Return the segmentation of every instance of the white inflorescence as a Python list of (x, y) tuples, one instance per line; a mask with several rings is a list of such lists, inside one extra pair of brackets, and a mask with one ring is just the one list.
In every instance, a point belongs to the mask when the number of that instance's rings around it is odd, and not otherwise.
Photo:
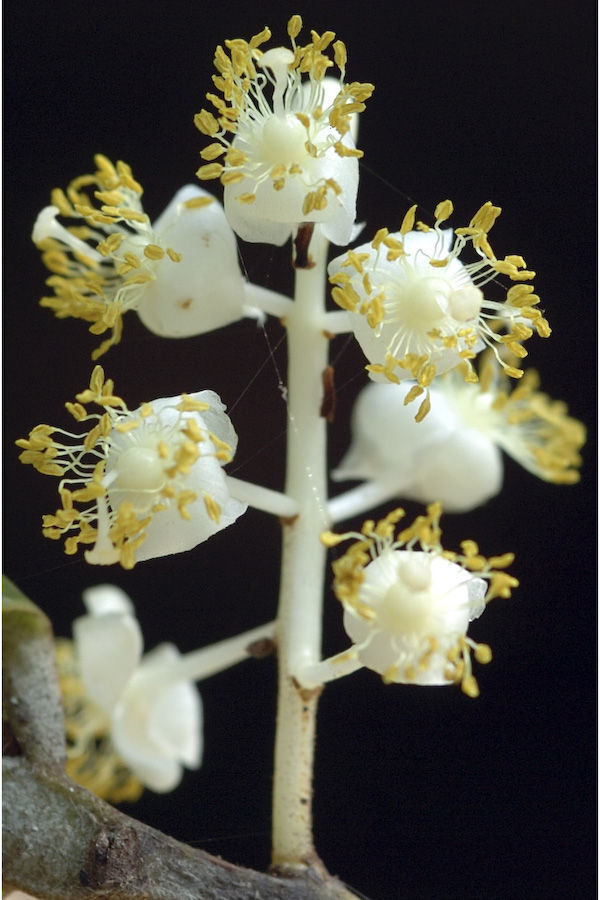
[[(363, 154), (355, 148), (352, 133), (353, 120), (374, 88), (370, 84), (344, 84), (346, 50), (341, 40), (333, 43), (333, 61), (325, 52), (335, 39), (334, 32), (311, 33), (311, 42), (303, 47), (295, 42), (302, 25), (300, 16), (293, 16), (287, 26), (293, 49), (281, 47), (262, 52), (259, 48), (271, 35), (268, 28), (247, 42), (241, 39), (225, 41), (230, 56), (220, 45), (215, 52), (215, 65), (219, 74), (212, 79), (223, 96), (207, 94), (217, 113), (202, 110), (194, 119), (199, 130), (215, 140), (200, 153), (206, 163), (196, 173), (202, 179), (219, 178), (224, 187), (224, 209), (234, 230), (244, 240), (282, 245), (302, 222), (319, 223), (326, 237), (338, 245), (348, 243), (353, 232), (358, 184), (358, 158)], [(340, 72), (339, 79), (324, 77), (335, 62)]]
[[(97, 172), (76, 178), (65, 192), (56, 188), (52, 193), (52, 205), (41, 210), (31, 234), (51, 275), (47, 282), (55, 294), (42, 298), (41, 304), (52, 309), (58, 318), (77, 317), (89, 323), (92, 334), (111, 333), (93, 353), (95, 359), (121, 339), (123, 313), (135, 309), (147, 328), (163, 337), (180, 337), (202, 334), (244, 317), (246, 283), (239, 268), (235, 238), (221, 205), (206, 191), (191, 184), (179, 190), (163, 213), (152, 225), (141, 204), (142, 187), (133, 177), (130, 167), (120, 161), (114, 166), (106, 157), (96, 155)], [(57, 219), (58, 215), (74, 223), (65, 227)], [(82, 189), (89, 186), (94, 189), (92, 198)]]
[[(438, 204), (434, 229), (420, 223), (414, 228), (416, 205), (409, 210), (398, 233), (392, 234), (381, 228), (371, 242), (349, 252), (330, 263), (329, 269), (333, 300), (349, 312), (354, 333), (370, 363), (367, 367), (373, 380), (395, 382), (413, 378), (416, 382), (406, 402), (425, 394), (416, 418), (420, 421), (429, 411), (428, 388), (435, 376), (458, 366), (468, 382), (477, 378), (470, 361), (487, 345), (491, 347), (508, 375), (518, 378), (523, 372), (504, 361), (499, 351), (505, 347), (519, 357), (527, 355), (521, 343), (532, 336), (534, 330), (544, 337), (550, 334), (548, 324), (536, 307), (539, 299), (533, 292), (533, 286), (520, 283), (534, 276), (520, 256), (508, 256), (501, 260), (496, 259), (486, 237), (501, 209), (485, 203), (465, 228), (441, 229), (440, 225), (453, 212), (450, 200)], [(488, 299), (483, 289), (501, 273), (518, 283), (508, 290), (505, 302)], [(477, 262), (463, 263), (458, 258), (468, 242), (480, 256)]]
[[(94, 368), (89, 389), (77, 395), (77, 402), (66, 405), (77, 422), (87, 424), (88, 432), (75, 434), (45, 425), (37, 426), (28, 437), (17, 442), (23, 449), (20, 460), (33, 465), (40, 473), (58, 476), (62, 508), (43, 519), (45, 536), (56, 540), (66, 535), (65, 552), (76, 553), (79, 544), (94, 544), (85, 554), (88, 562), (98, 564), (120, 563), (130, 569), (139, 561), (188, 550), (235, 521), (247, 507), (231, 497), (222, 467), (233, 458), (237, 444), (237, 436), (218, 396), (211, 391), (160, 399), (132, 411), (114, 394), (112, 381), (105, 381), (102, 368)], [(83, 403), (95, 403), (104, 409), (103, 414), (89, 414)]]
[(473, 649), (478, 662), (488, 662), (492, 657), (488, 646), (476, 643), (466, 636), (469, 622), (478, 617), (493, 596), (508, 596), (518, 581), (501, 570), (512, 562), (513, 554), (485, 559), (473, 541), (463, 541), (461, 554), (444, 551), (440, 543), (440, 504), (428, 506), (427, 515), (418, 517), (413, 524), (394, 537), (394, 527), (405, 511), (398, 509), (376, 524), (372, 521), (365, 522), (361, 533), (325, 534), (321, 538), (330, 547), (350, 538), (356, 539), (345, 554), (333, 563), (335, 593), (344, 608), (344, 626), (353, 643), (351, 649), (315, 667), (327, 679), (336, 677), (335, 668), (353, 659), (382, 675), (383, 681), (430, 685), (442, 685), (459, 682), (467, 695), (478, 696), (478, 685), (472, 673), (470, 654)]

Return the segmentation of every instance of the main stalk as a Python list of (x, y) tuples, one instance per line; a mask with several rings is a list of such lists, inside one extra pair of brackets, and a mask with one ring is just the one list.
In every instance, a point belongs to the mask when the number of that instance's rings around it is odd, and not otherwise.
[(281, 584), (277, 628), (279, 668), (279, 687), (275, 757), (273, 809), (273, 867), (279, 870), (302, 868), (315, 860), (312, 832), (312, 786), (316, 712), (321, 687), (304, 691), (295, 680), (295, 675), (302, 667), (320, 661), (324, 567), (326, 551), (318, 536), (328, 525), (327, 496), (326, 422), (320, 413), (323, 395), (322, 375), (328, 361), (328, 340), (323, 333), (325, 301), (327, 243), (317, 228), (310, 244), (312, 268), (296, 268), (295, 302), (285, 319), (288, 335), (288, 437), (285, 493), (297, 503), (298, 515), (284, 522)]

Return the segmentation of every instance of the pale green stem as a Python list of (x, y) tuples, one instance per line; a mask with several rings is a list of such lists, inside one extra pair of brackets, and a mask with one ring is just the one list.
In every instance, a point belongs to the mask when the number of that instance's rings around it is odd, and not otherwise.
[(332, 334), (339, 334), (351, 332), (353, 331), (349, 315), (345, 310), (337, 310), (325, 312), (322, 321), (323, 330)]
[(281, 517), (294, 517), (298, 512), (298, 505), (296, 501), (285, 494), (244, 481), (231, 476), (226, 476), (229, 492), (232, 497), (251, 506), (256, 509)]
[(309, 248), (314, 268), (296, 270), (295, 305), (286, 318), (288, 333), (288, 441), (285, 493), (296, 501), (299, 515), (293, 520), (284, 524), (281, 584), (277, 626), (279, 670), (279, 689), (275, 754), (273, 809), (273, 866), (281, 869), (303, 867), (314, 858), (312, 830), (312, 792), (315, 721), (320, 686), (311, 691), (302, 690), (295, 677), (304, 667), (320, 661), (323, 582), (326, 551), (318, 536), (328, 527), (326, 451), (326, 421), (320, 414), (323, 393), (322, 373), (328, 363), (328, 341), (323, 332), (323, 323), (327, 242), (316, 228)]
[(363, 667), (355, 650), (349, 649), (324, 660), (305, 667), (299, 674), (298, 679), (304, 687), (309, 688), (323, 684), (353, 673)]
[(293, 307), (293, 301), (284, 295), (261, 286), (247, 281), (244, 286), (244, 293), (246, 304), (251, 307), (257, 308), (261, 311), (279, 318), (286, 317)]
[(328, 504), (328, 511), (333, 524), (344, 521), (368, 511), (400, 494), (400, 490), (394, 490), (388, 482), (367, 481), (350, 490), (343, 493), (331, 499)]
[(270, 622), (261, 626), (211, 645), (186, 653), (170, 664), (168, 670), (161, 672), (161, 686), (167, 682), (192, 681), (200, 681), (210, 677), (252, 656), (252, 645), (259, 641), (273, 639), (275, 632), (275, 622)]

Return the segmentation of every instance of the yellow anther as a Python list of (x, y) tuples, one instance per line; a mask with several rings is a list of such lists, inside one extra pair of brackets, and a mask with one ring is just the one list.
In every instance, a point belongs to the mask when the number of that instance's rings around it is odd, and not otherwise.
[(204, 502), (206, 510), (210, 518), (217, 524), (219, 523), (221, 514), (221, 508), (217, 502), (206, 492), (203, 497)]
[(289, 19), (287, 26), (287, 32), (290, 38), (293, 40), (297, 37), (302, 28), (302, 19), (300, 15), (296, 14)]
[(468, 696), (472, 698), (477, 698), (480, 694), (478, 683), (473, 675), (468, 675), (462, 679), (461, 686), (462, 691)]
[(181, 400), (175, 408), (182, 412), (204, 412), (210, 409), (210, 404), (204, 401), (200, 401), (186, 394), (182, 394)]
[(415, 215), (417, 207), (417, 204), (413, 204), (406, 213), (401, 224), (400, 233), (404, 235), (413, 230), (415, 221)]
[(159, 246), (155, 244), (148, 244), (144, 249), (144, 254), (148, 259), (153, 260), (159, 260), (163, 258), (166, 252)]
[(474, 655), (476, 660), (481, 664), (488, 664), (492, 659), (492, 651), (488, 644), (477, 644), (474, 651)]
[(453, 211), (453, 203), (449, 200), (444, 200), (437, 204), (434, 212), (434, 216), (436, 221), (436, 225), (448, 219), (451, 215)]
[(209, 180), (220, 177), (224, 170), (223, 166), (218, 163), (210, 163), (200, 167), (196, 172), (197, 177), (201, 180)]
[(337, 40), (333, 45), (335, 63), (342, 72), (345, 70), (345, 66), (347, 61), (347, 52), (345, 44), (341, 40)]

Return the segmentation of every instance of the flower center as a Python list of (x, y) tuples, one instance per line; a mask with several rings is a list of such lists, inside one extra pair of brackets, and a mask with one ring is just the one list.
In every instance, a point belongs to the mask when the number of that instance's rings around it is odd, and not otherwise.
[(470, 284), (459, 289), (452, 291), (448, 297), (448, 305), (450, 314), (458, 321), (465, 322), (479, 317), (481, 310), (484, 296), (481, 290), (474, 285)]
[(443, 316), (446, 310), (449, 285), (441, 279), (435, 278), (416, 278), (401, 289), (399, 299), (401, 316), (405, 324), (409, 327), (421, 330), (428, 330), (432, 324)]
[(115, 466), (117, 477), (110, 487), (110, 493), (117, 492), (119, 502), (130, 501), (136, 511), (146, 511), (154, 504), (157, 494), (164, 486), (167, 479), (164, 470), (165, 463), (155, 448), (137, 445), (127, 449), (118, 456)]
[(385, 629), (396, 634), (405, 634), (409, 632), (420, 634), (426, 633), (429, 629), (431, 605), (429, 590), (431, 583), (431, 573), (428, 559), (414, 558), (401, 565), (398, 572), (398, 580), (387, 589), (378, 618)]
[(305, 128), (295, 116), (288, 114), (280, 117), (275, 115), (268, 118), (263, 127), (262, 134), (261, 160), (270, 165), (283, 164), (287, 165), (306, 161), (308, 156), (305, 145), (307, 139)]

